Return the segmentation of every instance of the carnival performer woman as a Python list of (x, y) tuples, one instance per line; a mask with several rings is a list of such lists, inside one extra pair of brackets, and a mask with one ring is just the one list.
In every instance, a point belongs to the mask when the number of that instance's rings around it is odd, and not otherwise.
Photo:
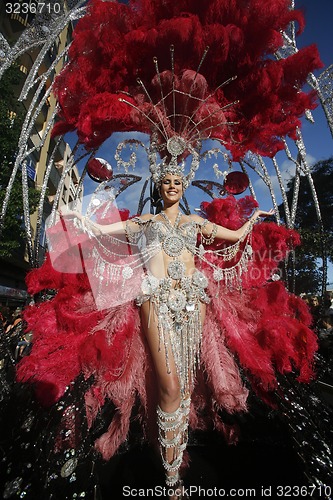
[(88, 221), (77, 212), (65, 212), (61, 215), (77, 216), (81, 220), (83, 227), (88, 225), (90, 231), (96, 235), (110, 235), (125, 233), (129, 242), (137, 242), (140, 237), (145, 237), (147, 247), (152, 246), (158, 249), (146, 263), (146, 274), (142, 288), (142, 294), (135, 300), (141, 311), (141, 323), (153, 362), (156, 377), (157, 391), (157, 415), (158, 437), (163, 466), (165, 470), (167, 486), (177, 488), (180, 484), (179, 472), (187, 442), (188, 425), (191, 393), (195, 382), (195, 370), (200, 358), (201, 334), (206, 312), (206, 305), (210, 300), (205, 290), (208, 284), (206, 276), (196, 268), (197, 238), (199, 233), (202, 242), (210, 244), (217, 238), (233, 244), (244, 239), (251, 231), (253, 225), (258, 218), (273, 215), (273, 210), (268, 211), (256, 210), (248, 221), (237, 230), (231, 230), (208, 221), (197, 215), (183, 215), (179, 206), (186, 182), (180, 168), (166, 168), (160, 173), (160, 180), (157, 185), (164, 209), (156, 215), (147, 214), (122, 222), (107, 225), (103, 225)]

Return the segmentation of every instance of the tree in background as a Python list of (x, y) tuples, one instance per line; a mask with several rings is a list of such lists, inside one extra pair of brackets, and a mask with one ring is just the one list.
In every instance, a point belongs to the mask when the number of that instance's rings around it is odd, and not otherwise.
[[(318, 267), (318, 259), (322, 258), (324, 250), (326, 251), (329, 261), (333, 263), (333, 157), (329, 159), (317, 162), (312, 168), (312, 175), (318, 198), (321, 212), (323, 227), (323, 232), (322, 232), (318, 219), (310, 185), (306, 176), (302, 176), (300, 182), (300, 188), (298, 206), (296, 216), (295, 227), (300, 233), (302, 240), (302, 246), (296, 250), (296, 293), (317, 293), (320, 291), (322, 276), (320, 269)], [(289, 181), (287, 195), (289, 203), (291, 204), (294, 182), (294, 178)], [(281, 211), (283, 211), (283, 205), (280, 205)]]
[[(22, 75), (17, 65), (13, 65), (6, 72), (0, 82), (0, 206), (1, 208), (5, 193), (15, 160), (15, 156), (19, 137), (25, 114), (25, 110), (22, 104), (17, 101), (17, 95), (19, 86), (22, 79)], [(21, 173), (19, 172), (15, 180), (5, 218), (0, 244), (0, 258), (6, 258), (11, 257), (24, 243), (25, 234), (23, 224), (23, 210)], [(34, 212), (37, 206), (39, 193), (33, 186), (29, 187), (30, 213)]]

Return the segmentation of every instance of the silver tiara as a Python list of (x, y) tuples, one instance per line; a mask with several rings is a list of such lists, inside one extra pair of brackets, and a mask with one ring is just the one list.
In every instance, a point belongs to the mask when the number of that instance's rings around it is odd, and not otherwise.
[[(149, 152), (149, 160), (150, 166), (149, 166), (153, 181), (159, 188), (163, 179), (168, 174), (176, 175), (182, 178), (182, 181), (184, 190), (190, 185), (199, 166), (200, 156), (199, 152), (189, 144), (189, 146), (182, 137), (176, 135), (167, 140), (167, 152), (171, 155), (171, 159), (164, 157), (160, 163), (158, 163), (158, 146), (154, 140), (151, 141)], [(186, 150), (192, 155), (192, 159), (189, 173), (185, 176), (185, 161), (183, 158), (179, 164), (178, 157), (184, 154)]]

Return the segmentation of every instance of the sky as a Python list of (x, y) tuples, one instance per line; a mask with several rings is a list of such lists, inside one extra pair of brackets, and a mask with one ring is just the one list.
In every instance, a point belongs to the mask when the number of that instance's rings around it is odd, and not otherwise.
[[(333, 22), (333, 0), (295, 0), (295, 7), (304, 10), (306, 24), (304, 31), (298, 38), (298, 47), (306, 46), (315, 43), (318, 47), (321, 58), (325, 68), (333, 64), (333, 32), (332, 28)], [(333, 139), (321, 106), (319, 106), (313, 113), (315, 120), (314, 125), (303, 119), (302, 132), (307, 149), (308, 155), (312, 156), (312, 164), (316, 162), (333, 156)], [(333, 282), (333, 266), (329, 263), (328, 274), (328, 288), (332, 290)], [(319, 76), (320, 72), (315, 72), (315, 76)]]
[(299, 46), (308, 45), (312, 43), (316, 43), (319, 49), (322, 59), (322, 60), (326, 67), (333, 63), (332, 47), (333, 37), (332, 27), (333, 17), (333, 4), (332, 0), (295, 0), (295, 7), (300, 9), (304, 12), (306, 24), (304, 32), (298, 37)]
[[(321, 58), (325, 68), (333, 64), (333, 32), (332, 28), (333, 24), (333, 0), (295, 0), (296, 7), (303, 9), (305, 15), (306, 25), (303, 34), (298, 37), (298, 46), (300, 47), (309, 45), (315, 43), (318, 47)], [(316, 161), (328, 158), (333, 155), (333, 140), (327, 124), (326, 119), (320, 106), (313, 113), (316, 122), (315, 126), (304, 120), (302, 130), (309, 154), (311, 154)], [(319, 75), (321, 71), (316, 71), (315, 76)]]

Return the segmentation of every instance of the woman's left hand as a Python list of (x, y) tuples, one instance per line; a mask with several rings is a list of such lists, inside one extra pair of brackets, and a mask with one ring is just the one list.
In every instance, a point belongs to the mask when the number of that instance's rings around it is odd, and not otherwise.
[(274, 209), (270, 209), (269, 211), (265, 211), (258, 209), (255, 213), (256, 216), (259, 217), (268, 217), (274, 215), (275, 213)]

